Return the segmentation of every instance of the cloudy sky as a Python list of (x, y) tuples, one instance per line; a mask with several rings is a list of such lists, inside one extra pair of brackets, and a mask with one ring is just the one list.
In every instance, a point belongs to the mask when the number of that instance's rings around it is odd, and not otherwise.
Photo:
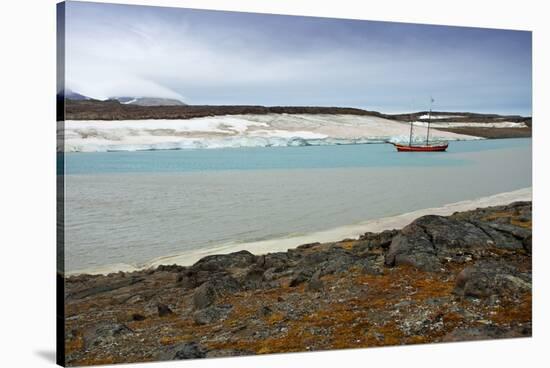
[(94, 98), (103, 99), (114, 96), (142, 96), (176, 98), (190, 104), (238, 104), (348, 106), (388, 112), (399, 112), (427, 109), (431, 95), (435, 98), (434, 110), (467, 111), (531, 115), (531, 32), (303, 17), (92, 3), (68, 2), (66, 10), (66, 87)]

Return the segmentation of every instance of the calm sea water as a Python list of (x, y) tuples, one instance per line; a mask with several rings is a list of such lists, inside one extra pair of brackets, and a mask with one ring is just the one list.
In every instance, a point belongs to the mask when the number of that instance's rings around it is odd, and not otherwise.
[(446, 153), (397, 153), (391, 145), (382, 144), (300, 147), (94, 153), (69, 153), (65, 155), (66, 270), (72, 271), (120, 263), (139, 265), (156, 257), (236, 242), (247, 242), (318, 231), (366, 220), (493, 194), (531, 186), (531, 139), (526, 139), (452, 142)]

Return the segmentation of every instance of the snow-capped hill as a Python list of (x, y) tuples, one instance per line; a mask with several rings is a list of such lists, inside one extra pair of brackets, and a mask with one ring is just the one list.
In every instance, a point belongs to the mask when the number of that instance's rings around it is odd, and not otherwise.
[(112, 99), (118, 100), (122, 104), (134, 105), (145, 106), (182, 106), (187, 105), (180, 100), (174, 99), (163, 98), (153, 97), (124, 97), (113, 97)]
[(58, 93), (58, 96), (64, 96), (65, 99), (74, 100), (79, 100), (77, 101), (86, 100), (90, 100), (91, 98), (89, 97), (73, 91), (69, 89), (65, 89), (65, 90)]
[[(121, 97), (111, 97), (107, 100), (115, 100), (123, 104), (129, 105), (150, 106), (185, 106), (185, 103), (177, 99), (166, 98), (156, 97), (139, 97), (123, 96)], [(63, 97), (67, 100), (78, 101), (95, 100), (94, 98), (81, 94), (70, 89), (66, 89), (58, 93), (58, 97)], [(104, 99), (99, 99), (98, 102), (100, 102)]]

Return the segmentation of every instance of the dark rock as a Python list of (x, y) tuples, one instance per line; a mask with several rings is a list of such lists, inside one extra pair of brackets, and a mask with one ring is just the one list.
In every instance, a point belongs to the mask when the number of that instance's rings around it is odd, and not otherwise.
[(218, 306), (210, 306), (206, 308), (196, 311), (193, 315), (193, 321), (199, 325), (204, 325), (209, 324), (223, 320), (228, 316), (232, 309), (232, 305), (222, 305)]
[(385, 263), (387, 266), (404, 265), (410, 265), (426, 271), (435, 271), (441, 266), (437, 256), (436, 250), (432, 244), (431, 240), (422, 228), (416, 227), (411, 224), (404, 228), (401, 234), (394, 237), (391, 244), (388, 252), (385, 257)]
[[(400, 233), (394, 237), (386, 256), (386, 265), (391, 266), (402, 264), (407, 264), (426, 271), (434, 271), (440, 268), (443, 259), (453, 257), (458, 253), (462, 253), (466, 251), (485, 249), (495, 246), (495, 241), (489, 233), (470, 221), (463, 220), (452, 217), (447, 217), (430, 215), (421, 217), (402, 229)], [(519, 243), (507, 244), (513, 247), (521, 246)]]
[(301, 258), (297, 263), (295, 267), (296, 282), (298, 284), (307, 280), (311, 277), (316, 270), (320, 269), (322, 270), (321, 275), (340, 273), (348, 271), (352, 266), (359, 266), (358, 264), (361, 260), (361, 258), (349, 251), (338, 246), (331, 246), (326, 249), (310, 253)]
[(480, 262), (472, 266), (466, 268), (456, 277), (454, 293), (464, 297), (487, 298), (493, 295), (501, 296), (516, 295), (517, 293), (531, 290), (531, 286), (530, 275), (521, 273), (511, 266), (502, 263), (487, 261), (489, 262)]
[(258, 314), (261, 317), (266, 317), (270, 316), (273, 312), (273, 311), (270, 307), (266, 306), (263, 306), (259, 309)]
[(495, 246), (496, 248), (509, 249), (513, 250), (522, 248), (522, 244), (520, 240), (512, 235), (512, 234), (496, 230), (491, 224), (478, 221), (472, 221), (472, 225), (473, 224), (483, 230), (487, 234), (491, 237), (492, 241), (491, 245)]
[(505, 224), (491, 223), (489, 226), (494, 229), (503, 233), (506, 233), (511, 235), (515, 237), (520, 240), (521, 240), (525, 239), (531, 235), (531, 230), (517, 226), (516, 226), (509, 224)]
[(173, 312), (167, 305), (159, 303), (158, 305), (157, 303), (157, 309), (159, 317), (162, 317), (173, 314)]
[(380, 249), (387, 250), (392, 242), (393, 237), (399, 233), (399, 231), (394, 229), (395, 230), (385, 230), (380, 233), (376, 233), (368, 232), (360, 236), (358, 244), (353, 247), (359, 251), (366, 250), (370, 251)]
[(295, 287), (309, 280), (311, 273), (306, 271), (299, 271), (294, 275), (290, 281), (289, 286), (291, 287)]
[(194, 308), (198, 310), (205, 308), (209, 306), (215, 302), (217, 295), (216, 291), (212, 283), (206, 282), (196, 289), (194, 293), (193, 298)]
[(265, 255), (259, 256), (257, 260), (257, 265), (265, 270), (271, 268), (275, 269), (280, 272), (288, 268), (292, 264), (292, 260), (289, 257), (288, 252), (278, 252), (276, 253), (269, 253)]
[(170, 347), (165, 351), (161, 353), (157, 356), (157, 360), (172, 360), (195, 359), (202, 358), (206, 357), (207, 351), (203, 346), (195, 342), (185, 342), (187, 343), (178, 344), (174, 346)]
[(98, 284), (93, 286), (84, 288), (71, 293), (67, 293), (67, 298), (74, 299), (81, 299), (92, 296), (102, 293), (110, 292), (121, 288), (130, 286), (143, 281), (145, 278), (136, 276), (126, 277), (121, 277), (116, 274), (111, 275), (117, 275), (120, 280), (116, 281), (111, 281), (107, 279), (103, 278), (103, 283)]
[(114, 341), (118, 338), (126, 335), (133, 334), (133, 331), (127, 326), (123, 324), (117, 323), (105, 322), (97, 325), (85, 331), (84, 336), (85, 345), (89, 348), (106, 343), (110, 343)]
[(256, 257), (251, 253), (247, 251), (243, 250), (243, 251), (236, 252), (228, 254), (217, 255), (213, 255), (205, 257), (201, 259), (191, 267), (196, 270), (211, 271), (220, 271), (225, 270), (229, 268), (243, 268), (251, 265), (256, 262)]
[(256, 289), (261, 288), (264, 280), (264, 270), (257, 266), (252, 266), (246, 273), (242, 279), (241, 283), (245, 289)]
[(264, 272), (262, 277), (264, 281), (269, 282), (273, 281), (279, 278), (291, 275), (294, 272), (290, 269), (282, 269), (274, 267), (270, 267), (272, 268), (269, 268)]
[(318, 291), (322, 291), (324, 285), (322, 280), (320, 279), (321, 271), (317, 270), (313, 275), (309, 281), (307, 286), (307, 290), (316, 292)]
[(169, 272), (179, 273), (185, 271), (186, 269), (186, 267), (174, 264), (172, 265), (161, 265), (157, 267), (156, 271)]
[(530, 235), (526, 237), (522, 242), (523, 247), (527, 254), (532, 254), (532, 235)]
[(131, 318), (134, 321), (142, 321), (146, 319), (146, 318), (143, 314), (139, 313), (132, 313)]
[(527, 337), (532, 335), (530, 326), (524, 327), (515, 327), (506, 329), (492, 325), (485, 325), (487, 326), (458, 328), (449, 333), (442, 338), (442, 341), (447, 342), (455, 342), (473, 340), (481, 340), (505, 338), (520, 337)]
[(337, 274), (347, 272), (351, 268), (358, 265), (360, 263), (360, 258), (348, 251), (340, 248), (333, 248), (327, 252), (326, 257), (326, 261), (320, 264), (321, 269), (322, 267), (322, 275), (333, 274)]
[(224, 275), (214, 276), (214, 274), (208, 282), (214, 287), (218, 295), (223, 295), (236, 292), (242, 289), (241, 284), (238, 280), (229, 275)]
[(302, 249), (309, 249), (319, 245), (321, 245), (321, 243), (319, 242), (315, 242), (314, 243), (310, 243), (299, 245), (296, 249), (304, 250)]
[(370, 255), (357, 262), (358, 265), (362, 273), (370, 275), (382, 275), (384, 266), (384, 255)]
[(191, 289), (195, 288), (208, 281), (212, 276), (212, 272), (192, 269), (188, 269), (182, 273), (182, 277), (180, 283), (181, 287), (184, 289)]
[(241, 284), (236, 279), (229, 275), (225, 274), (213, 274), (210, 279), (199, 286), (195, 291), (193, 297), (194, 309), (201, 309), (213, 304), (218, 297), (231, 293), (237, 292), (242, 289)]
[(298, 267), (313, 266), (315, 267), (328, 260), (332, 252), (337, 252), (340, 248), (329, 250), (324, 250), (310, 253), (303, 257), (303, 259), (299, 261)]

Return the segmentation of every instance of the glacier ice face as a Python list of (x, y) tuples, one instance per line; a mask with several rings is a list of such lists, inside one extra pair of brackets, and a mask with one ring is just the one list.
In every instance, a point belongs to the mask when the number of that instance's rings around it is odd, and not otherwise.
[[(249, 147), (270, 147), (357, 144), (389, 142), (408, 142), (410, 128), (409, 124), (371, 116), (315, 114), (277, 114), (255, 115), (231, 115), (197, 118), (185, 120), (136, 120), (114, 121), (65, 121), (64, 130), (58, 130), (58, 137), (65, 139), (64, 150), (70, 152), (89, 152), (188, 149), (207, 149)], [(436, 140), (450, 140), (477, 139), (475, 137), (440, 131), (433, 129), (430, 138)], [(425, 135), (425, 127), (415, 126), (415, 135), (421, 136)]]

